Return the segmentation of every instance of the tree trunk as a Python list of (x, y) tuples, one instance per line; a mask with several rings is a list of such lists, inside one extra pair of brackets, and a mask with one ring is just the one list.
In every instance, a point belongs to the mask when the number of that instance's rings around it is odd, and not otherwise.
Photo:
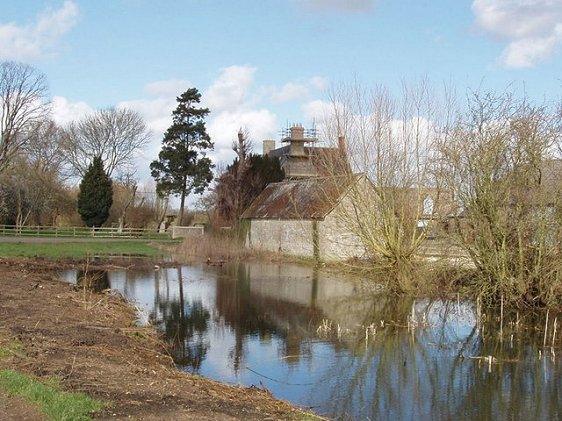
[(181, 226), (183, 218), (184, 212), (185, 199), (186, 195), (185, 190), (183, 190), (181, 194), (180, 208), (178, 218), (178, 224)]

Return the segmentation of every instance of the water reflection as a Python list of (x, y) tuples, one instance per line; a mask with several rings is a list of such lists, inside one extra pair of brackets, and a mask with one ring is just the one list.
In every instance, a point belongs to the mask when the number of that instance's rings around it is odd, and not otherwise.
[(110, 284), (108, 275), (107, 271), (103, 270), (80, 270), (77, 272), (76, 281), (77, 285), (96, 292), (100, 292), (106, 289), (110, 288)]
[[(519, 325), (505, 323), (503, 338), (497, 336), (498, 329), (477, 324), (477, 310), (472, 303), (405, 299), (384, 295), (372, 281), (354, 280), (309, 268), (287, 265), (246, 264), (226, 267), (185, 267), (143, 272), (110, 272), (110, 284), (138, 303), (173, 346), (173, 355), (180, 368), (229, 383), (249, 385), (264, 385), (276, 396), (313, 409), (332, 418), (346, 420), (388, 419), (399, 420), (422, 419), (497, 420), (520, 419), (560, 419), (561, 373), (553, 355), (545, 356), (545, 350)], [(490, 355), (495, 359), (488, 361), (483, 358)]]
[(156, 322), (161, 322), (160, 326), (165, 338), (172, 346), (172, 356), (178, 365), (196, 371), (200, 368), (201, 364), (205, 357), (208, 346), (206, 335), (209, 326), (210, 314), (200, 300), (186, 301), (183, 286), (181, 268), (176, 268), (178, 293), (171, 298), (167, 290), (166, 299), (162, 300), (160, 295), (156, 293), (156, 301), (157, 311), (150, 312), (150, 318)]

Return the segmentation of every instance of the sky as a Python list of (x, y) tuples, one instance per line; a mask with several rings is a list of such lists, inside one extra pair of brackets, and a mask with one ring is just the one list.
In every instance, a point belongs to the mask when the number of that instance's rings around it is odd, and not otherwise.
[(142, 183), (150, 179), (149, 163), (157, 157), (164, 131), (171, 125), (171, 112), (177, 106), (176, 97), (193, 86), (202, 93), (202, 106), (208, 107), (207, 129), (215, 144), (211, 157), (219, 166), (230, 163), (235, 158), (231, 146), (240, 128), (246, 129), (254, 143), (254, 152), (261, 152), (262, 139), (280, 139), (280, 130), (298, 122), (308, 128), (321, 118), (329, 87), (357, 80), (366, 87), (378, 85), (397, 91), (403, 82), (414, 83), (424, 78), (437, 85), (447, 83), (461, 92), (471, 89), (504, 90), (516, 85), (537, 101), (554, 100), (560, 96), (562, 84), (562, 0), (150, 0), (0, 0), (0, 61), (13, 60), (31, 64), (48, 79), (53, 119), (62, 125), (81, 118), (97, 109), (111, 107), (128, 107), (141, 113), (151, 131), (151, 142), (136, 157), (137, 177)]

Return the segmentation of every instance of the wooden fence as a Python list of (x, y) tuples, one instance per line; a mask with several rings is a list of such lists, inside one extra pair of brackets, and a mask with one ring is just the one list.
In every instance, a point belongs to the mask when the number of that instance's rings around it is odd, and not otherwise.
[(132, 228), (103, 227), (101, 228), (77, 227), (67, 227), (63, 226), (59, 227), (51, 226), (26, 226), (0, 225), (0, 236), (19, 236), (52, 237), (113, 238), (118, 238), (159, 239), (170, 239), (172, 235), (168, 232), (161, 233), (154, 229)]

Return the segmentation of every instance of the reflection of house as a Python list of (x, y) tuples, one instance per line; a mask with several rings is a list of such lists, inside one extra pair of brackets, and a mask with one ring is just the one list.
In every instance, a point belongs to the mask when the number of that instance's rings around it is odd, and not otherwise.
[(286, 180), (268, 185), (243, 214), (241, 218), (250, 222), (246, 242), (247, 246), (257, 249), (326, 260), (336, 260), (364, 256), (365, 250), (361, 242), (337, 216), (341, 207), (350, 206), (349, 192), (355, 183), (367, 183), (365, 176), (350, 176), (341, 138), (339, 148), (316, 148), (303, 146), (307, 142), (315, 142), (316, 138), (304, 136), (304, 129), (300, 126), (291, 127), (290, 137), (283, 139), (290, 145), (271, 151), (272, 145), (265, 143), (265, 152), (273, 156), (278, 156), (285, 171)]

